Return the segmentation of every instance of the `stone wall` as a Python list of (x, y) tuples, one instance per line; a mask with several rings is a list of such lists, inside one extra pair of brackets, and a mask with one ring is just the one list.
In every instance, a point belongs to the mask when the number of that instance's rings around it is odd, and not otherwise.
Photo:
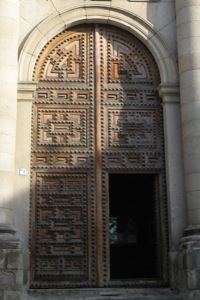
[[(157, 62), (161, 76), (161, 85), (158, 90), (163, 101), (165, 132), (168, 204), (169, 220), (169, 230), (170, 248), (169, 253), (171, 268), (171, 285), (174, 289), (180, 283), (178, 275), (179, 271), (177, 260), (179, 248), (179, 241), (183, 234), (183, 229), (186, 225), (186, 216), (183, 169), (180, 110), (177, 68), (176, 62), (178, 59), (177, 52), (175, 6), (175, 0), (145, 1), (135, 1), (121, 0), (103, 1), (81, 0), (21, 0), (19, 12), (19, 87), (17, 121), (17, 126), (5, 122), (3, 126), (6, 132), (11, 128), (10, 142), (1, 141), (6, 146), (5, 151), (9, 148), (13, 157), (15, 138), (15, 130), (17, 130), (17, 137), (15, 157), (15, 170), (11, 163), (12, 175), (9, 174), (9, 185), (3, 184), (2, 194), (12, 195), (7, 201), (1, 200), (4, 221), (13, 223), (22, 241), (22, 245), (17, 241), (9, 243), (3, 241), (0, 245), (0, 298), (5, 299), (17, 299), (21, 293), (16, 292), (28, 284), (29, 270), (29, 252), (28, 248), (29, 230), (30, 184), (31, 124), (31, 105), (33, 100), (36, 83), (32, 82), (34, 66), (41, 49), (51, 38), (63, 30), (77, 24), (93, 22), (107, 23), (118, 26), (129, 31), (143, 41), (153, 54)], [(15, 125), (16, 107), (16, 83), (12, 83), (10, 107), (9, 113), (13, 113), (10, 119)], [(0, 0), (1, 4), (18, 4), (18, 0), (12, 1)], [(27, 172), (25, 176), (19, 176), (19, 168), (24, 168)], [(193, 217), (196, 211), (194, 199), (192, 204), (188, 202), (193, 208)], [(17, 46), (11, 42), (11, 50), (17, 51)], [(1, 83), (5, 84), (5, 76), (1, 76)], [(2, 174), (5, 183), (6, 174), (3, 169)], [(1, 101), (5, 98), (5, 94), (0, 94)], [(5, 54), (1, 62), (9, 61), (9, 57), (5, 61)], [(188, 1), (176, 0), (179, 4)], [(10, 22), (15, 25), (12, 30), (18, 28), (17, 24)], [(4, 53), (8, 53), (8, 48), (4, 48)], [(177, 11), (181, 17), (180, 6)], [(23, 254), (24, 267), (22, 261), (21, 250)], [(0, 138), (6, 138), (4, 132)], [(12, 208), (16, 213), (12, 217)], [(12, 193), (13, 183), (15, 194)], [(180, 264), (184, 269), (186, 265)], [(15, 12), (10, 7), (10, 12)], [(9, 71), (6, 78), (9, 79)], [(196, 3), (198, 1), (190, 1)], [(16, 76), (16, 64), (15, 71)]]
[[(23, 284), (23, 260), (21, 248), (21, 244), (19, 240), (13, 237), (8, 241), (7, 237), (4, 241), (3, 238), (0, 243), (0, 300), (13, 299), (17, 300), (17, 296), (19, 291), (22, 290)], [(8, 298), (8, 294), (13, 295), (14, 298), (10, 298), (10, 295)]]

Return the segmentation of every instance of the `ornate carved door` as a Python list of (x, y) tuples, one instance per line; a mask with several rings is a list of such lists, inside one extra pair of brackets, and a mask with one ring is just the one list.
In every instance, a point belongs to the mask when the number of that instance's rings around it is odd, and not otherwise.
[(131, 277), (124, 280), (112, 278), (110, 268), (111, 244), (109, 226), (115, 219), (111, 218), (111, 204), (109, 198), (116, 197), (116, 205), (123, 207), (123, 192), (118, 199), (113, 191), (116, 184), (130, 180), (133, 189), (136, 182), (148, 181), (149, 174), (152, 182), (152, 210), (155, 248), (156, 280), (141, 278), (140, 283), (153, 284), (166, 280), (166, 274), (163, 267), (166, 263), (167, 240), (165, 218), (164, 164), (163, 143), (162, 112), (161, 104), (156, 89), (159, 82), (159, 73), (153, 58), (145, 46), (129, 33), (115, 27), (91, 24), (87, 26), (79, 26), (63, 32), (48, 42), (37, 61), (34, 80), (38, 81), (36, 96), (33, 105), (32, 187), (31, 222), (31, 287), (37, 288), (111, 286), (136, 285), (139, 281)]

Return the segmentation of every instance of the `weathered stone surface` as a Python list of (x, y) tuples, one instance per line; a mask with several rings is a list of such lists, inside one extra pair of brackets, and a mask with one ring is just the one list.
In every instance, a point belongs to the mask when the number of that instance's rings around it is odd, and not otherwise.
[[(199, 230), (199, 226), (195, 227), (188, 227), (185, 231), (185, 233), (186, 237), (181, 240), (179, 259), (179, 266), (180, 278), (183, 287), (186, 287), (190, 290), (196, 290), (200, 289), (200, 235), (197, 235), (197, 234)], [(192, 232), (194, 232), (194, 235), (192, 235)], [(194, 299), (192, 298), (187, 298), (190, 299)]]
[(11, 290), (15, 288), (15, 276), (13, 272), (9, 272), (5, 270), (6, 271), (0, 271), (0, 286), (2, 289), (3, 290)]
[(13, 291), (15, 292), (10, 291), (6, 291), (5, 293), (4, 291), (4, 295), (3, 300), (21, 300), (23, 299), (21, 293), (19, 292)]
[(108, 289), (93, 289), (67, 290), (63, 291), (57, 290), (48, 291), (40, 290), (31, 292), (22, 294), (21, 295), (22, 298), (19, 300), (183, 300), (183, 297), (181, 295), (171, 292), (171, 290), (166, 288), (162, 289), (123, 289), (112, 288)]
[(198, 291), (195, 291), (189, 292), (187, 296), (185, 297), (188, 297), (183, 299), (185, 300), (189, 300), (190, 299), (195, 300), (199, 300), (200, 298), (200, 291), (196, 290)]
[(2, 236), (0, 236), (0, 249), (21, 249), (21, 241), (17, 238), (13, 236), (6, 237)]
[(23, 269), (20, 269), (16, 271), (15, 274), (15, 281), (18, 289), (21, 289), (23, 285)]
[(12, 219), (12, 202), (14, 198), (14, 184), (13, 177), (14, 173), (15, 151), (16, 122), (17, 108), (17, 59), (18, 37), (19, 5), (19, 0), (14, 0), (10, 1), (4, 0), (0, 2), (0, 45), (1, 43), (0, 52), (0, 83), (1, 87), (0, 92), (0, 99), (1, 103), (0, 110), (0, 130), (1, 144), (9, 143), (9, 151), (4, 147), (0, 149), (0, 207), (1, 207), (0, 216), (1, 223), (6, 224), (10, 224)]
[(15, 270), (18, 269), (22, 269), (23, 263), (22, 255), (21, 250), (14, 250), (10, 251), (10, 249), (7, 254), (7, 269)]
[(4, 269), (6, 264), (6, 252), (3, 250), (1, 250), (0, 253), (0, 270)]
[(192, 290), (200, 289), (200, 277), (199, 270), (197, 269), (193, 269), (195, 270), (188, 270), (186, 274), (187, 275), (188, 283), (188, 287), (191, 291)]

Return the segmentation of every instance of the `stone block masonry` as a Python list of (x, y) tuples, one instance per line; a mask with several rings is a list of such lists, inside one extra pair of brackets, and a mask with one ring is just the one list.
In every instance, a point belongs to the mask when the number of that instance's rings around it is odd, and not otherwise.
[(17, 297), (18, 291), (22, 290), (23, 282), (23, 261), (21, 247), (21, 242), (16, 238), (15, 237), (7, 239), (8, 238), (4, 239), (1, 236), (0, 245), (0, 300), (9, 299), (11, 298), (6, 298), (7, 293), (12, 291), (13, 298), (11, 299), (18, 299)]

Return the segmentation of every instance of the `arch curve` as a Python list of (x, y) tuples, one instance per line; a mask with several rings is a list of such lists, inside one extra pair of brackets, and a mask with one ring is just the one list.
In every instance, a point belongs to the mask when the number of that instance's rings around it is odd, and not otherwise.
[(115, 6), (105, 5), (100, 4), (96, 5), (87, 4), (82, 6), (74, 6), (53, 14), (39, 24), (29, 36), (24, 45), (20, 54), (19, 63), (19, 82), (32, 82), (35, 64), (40, 53), (43, 48), (55, 35), (72, 26), (80, 24), (95, 23), (101, 23), (113, 25), (124, 29), (134, 35), (142, 41), (152, 53), (157, 63), (159, 69), (161, 80), (161, 84), (171, 84), (176, 85), (178, 82), (178, 73), (176, 63), (173, 55), (164, 40), (156, 30), (154, 29), (152, 24), (136, 15), (124, 9), (119, 8)]

